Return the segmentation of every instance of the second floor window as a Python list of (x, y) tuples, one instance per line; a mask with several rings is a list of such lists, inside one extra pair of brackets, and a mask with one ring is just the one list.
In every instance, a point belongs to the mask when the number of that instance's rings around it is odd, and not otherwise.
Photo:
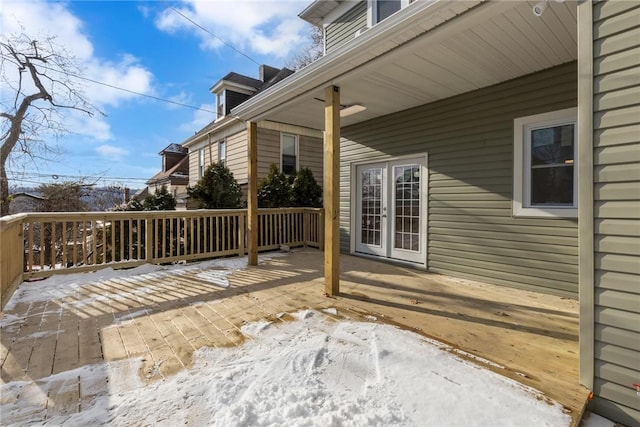
[(226, 165), (226, 141), (223, 139), (218, 142), (218, 160), (220, 164), (225, 165)]
[(377, 0), (375, 3), (376, 23), (382, 21), (401, 9), (402, 4), (401, 0)]
[(200, 178), (203, 176), (205, 167), (205, 150), (206, 149), (202, 148), (198, 150), (198, 177)]
[(297, 169), (298, 145), (298, 139), (296, 135), (282, 133), (281, 138), (281, 169), (283, 173), (287, 175), (291, 175), (295, 173)]
[(370, 27), (386, 19), (410, 4), (413, 0), (368, 0), (368, 25)]
[(226, 100), (225, 91), (223, 90), (216, 94), (217, 106), (217, 115), (216, 120), (224, 117), (226, 112), (226, 106), (225, 108), (226, 102), (225, 103)]

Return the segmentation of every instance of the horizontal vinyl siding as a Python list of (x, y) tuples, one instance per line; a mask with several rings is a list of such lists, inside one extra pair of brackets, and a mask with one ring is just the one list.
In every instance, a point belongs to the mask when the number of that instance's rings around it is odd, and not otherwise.
[(628, 426), (640, 426), (640, 399), (631, 385), (640, 382), (640, 60), (640, 4), (633, 2), (602, 2), (594, 4), (594, 195), (595, 326), (594, 397), (593, 406), (595, 411), (613, 420)]
[(428, 195), (428, 268), (432, 271), (498, 284), (576, 296), (578, 267), (577, 221), (572, 219), (541, 219), (513, 218), (511, 208), (513, 173), (513, 120), (518, 117), (573, 107), (577, 103), (576, 64), (571, 63), (501, 84), (342, 129), (341, 162), (341, 243), (343, 251), (349, 250), (350, 242), (351, 188), (350, 175), (352, 162), (370, 162), (395, 156), (428, 153), (429, 184)]
[(325, 44), (327, 53), (329, 53), (345, 43), (354, 37), (357, 30), (367, 27), (367, 10), (366, 1), (360, 1), (350, 10), (335, 21), (327, 26), (325, 30)]
[(281, 168), (280, 153), (280, 148), (281, 142), (280, 132), (278, 131), (268, 129), (258, 128), (258, 181), (262, 180), (267, 174), (271, 164), (275, 164), (279, 169)]
[(323, 139), (300, 135), (299, 138), (299, 145), (300, 157), (299, 164), (300, 168), (309, 168), (317, 182), (321, 186), (323, 186)]
[[(233, 173), (234, 177), (239, 184), (246, 184), (248, 179), (247, 168), (248, 168), (247, 151), (247, 134), (245, 130), (232, 135), (231, 135), (226, 138), (226, 164), (230, 171)], [(214, 157), (217, 161), (217, 151)], [(215, 146), (217, 149), (217, 144)]]
[(189, 152), (189, 186), (193, 186), (197, 184), (198, 178), (198, 150)]
[(213, 148), (208, 145), (193, 147), (189, 150), (189, 186), (195, 186), (200, 178), (199, 173), (199, 152), (200, 148), (203, 148), (205, 152), (205, 168), (213, 162), (217, 160), (217, 158), (211, 158), (213, 151), (217, 148), (217, 144), (213, 144)]
[[(275, 164), (281, 170), (280, 150), (282, 132), (270, 129), (258, 128), (258, 179), (261, 180), (267, 175), (270, 165)], [(300, 168), (306, 167), (311, 170), (317, 182), (322, 186), (323, 173), (323, 144), (322, 139), (298, 134), (294, 132), (283, 132), (298, 136), (298, 164)]]

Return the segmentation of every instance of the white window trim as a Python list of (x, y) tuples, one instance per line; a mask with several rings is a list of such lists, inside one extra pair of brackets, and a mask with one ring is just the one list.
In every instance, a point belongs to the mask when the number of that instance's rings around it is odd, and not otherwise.
[[(512, 208), (514, 217), (553, 217), (578, 218), (578, 187), (579, 167), (577, 156), (578, 137), (577, 132), (577, 107), (523, 117), (514, 119), (514, 167), (513, 171), (514, 179)], [(529, 178), (530, 151), (528, 147), (530, 143), (528, 139), (529, 131), (534, 128), (555, 126), (574, 123), (574, 178), (573, 182), (574, 198), (572, 206), (542, 207), (533, 207), (529, 206), (530, 195)]]
[[(367, 24), (369, 28), (370, 28), (379, 23), (377, 17), (376, 4), (378, 0), (367, 0)], [(401, 0), (401, 5), (400, 10), (404, 9), (404, 8), (410, 4), (410, 0)]]
[(299, 138), (298, 134), (287, 133), (281, 132), (280, 145), (280, 153), (279, 160), (280, 166), (280, 171), (284, 173), (282, 161), (283, 153), (283, 140), (285, 135), (294, 137), (295, 141), (296, 162), (295, 169), (298, 172), (300, 168), (299, 165), (300, 161)]

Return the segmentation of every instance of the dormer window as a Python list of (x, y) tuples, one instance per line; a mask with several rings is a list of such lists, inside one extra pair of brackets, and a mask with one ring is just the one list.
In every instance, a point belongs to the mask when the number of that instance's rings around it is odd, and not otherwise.
[(224, 117), (226, 113), (226, 107), (225, 109), (226, 101), (226, 92), (227, 91), (223, 90), (216, 94), (217, 104), (217, 115), (216, 119), (219, 119)]
[(253, 95), (263, 83), (262, 81), (234, 73), (231, 73), (211, 87), (210, 92), (216, 96), (216, 120), (220, 120), (230, 113), (230, 111)]
[(368, 0), (369, 4), (368, 11), (370, 27), (380, 22), (394, 14), (409, 4), (411, 0)]

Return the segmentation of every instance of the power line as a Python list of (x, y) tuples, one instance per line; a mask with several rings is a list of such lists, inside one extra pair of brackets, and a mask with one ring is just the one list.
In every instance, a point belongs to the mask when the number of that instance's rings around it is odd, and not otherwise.
[(211, 35), (225, 45), (256, 64), (260, 66), (261, 64), (248, 55), (241, 51), (237, 48), (212, 32), (192, 19), (185, 15), (183, 13), (171, 6), (168, 7), (182, 17), (200, 29)]
[[(198, 107), (159, 97), (152, 95), (139, 92), (113, 85), (108, 83), (102, 82), (64, 70), (54, 68), (39, 64), (38, 67), (44, 69), (60, 73), (93, 83), (140, 96), (176, 105), (210, 113), (217, 114), (217, 112), (200, 107)], [(5, 55), (0, 55), (6, 60), (10, 61), (17, 66), (21, 66), (12, 58)]]
[[(55, 180), (59, 178), (72, 179), (85, 179), (106, 180), (110, 180), (117, 181), (115, 180), (138, 181), (147, 181), (149, 178), (129, 177), (105, 176), (75, 175), (69, 175), (50, 173), (36, 173), (20, 172), (12, 170), (7, 170), (7, 173), (19, 177), (29, 178), (33, 179), (40, 178), (50, 178)], [(16, 179), (22, 179), (20, 178), (13, 178)]]

